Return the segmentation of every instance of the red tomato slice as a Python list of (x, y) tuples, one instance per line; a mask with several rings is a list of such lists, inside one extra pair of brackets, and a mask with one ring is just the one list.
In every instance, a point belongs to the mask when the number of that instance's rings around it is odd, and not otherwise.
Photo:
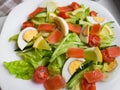
[(83, 90), (96, 90), (96, 84), (94, 83), (88, 83), (86, 79), (82, 79), (81, 83), (80, 84), (80, 88)]
[(57, 15), (65, 19), (70, 18), (70, 16), (65, 12), (61, 12)]
[(100, 31), (101, 25), (99, 24), (93, 24), (93, 25), (90, 31), (91, 34), (98, 34)]
[(81, 26), (72, 24), (70, 23), (68, 23), (69, 30), (78, 34), (80, 34), (82, 29)]
[(92, 71), (86, 72), (84, 73), (84, 77), (87, 81), (89, 83), (93, 83), (103, 80), (103, 76), (104, 77), (102, 72), (100, 71), (102, 70), (97, 69)]
[(33, 11), (33, 12), (29, 14), (29, 18), (32, 18), (39, 13), (46, 11), (46, 9), (44, 8), (38, 7), (38, 8)]
[(47, 39), (47, 40), (50, 44), (54, 44), (58, 42), (62, 39), (64, 35), (63, 34), (60, 30), (55, 30), (55, 31), (51, 33), (51, 34)]
[(97, 16), (97, 15), (96, 11), (91, 11), (90, 14), (90, 16), (94, 16), (92, 17), (96, 16)]
[(90, 34), (89, 36), (89, 40), (88, 45), (92, 47), (99, 46), (100, 44), (100, 37), (98, 35), (92, 34), (94, 35)]
[(66, 56), (69, 57), (80, 58), (84, 58), (84, 49), (80, 48), (69, 48), (67, 52), (66, 51)]
[(120, 56), (120, 47), (116, 46), (113, 46), (106, 48), (106, 51), (109, 57), (115, 57)]
[(58, 75), (54, 76), (48, 79), (44, 84), (44, 85), (46, 89), (47, 90), (58, 90), (65, 87), (66, 84), (64, 79), (61, 75)]
[(56, 26), (55, 24), (40, 24), (38, 27), (38, 31), (46, 31), (51, 32), (55, 30)]
[(75, 10), (81, 7), (80, 6), (77, 2), (72, 2), (71, 6), (73, 10)]
[(102, 50), (101, 52), (102, 52), (103, 61), (106, 62), (111, 62), (115, 60), (115, 58), (113, 57), (109, 57), (106, 50)]
[(26, 28), (27, 27), (34, 27), (34, 23), (29, 21), (27, 21), (22, 24), (22, 29)]
[(43, 66), (40, 66), (35, 70), (33, 78), (35, 82), (39, 83), (43, 83), (47, 80), (49, 73), (47, 68)]
[(68, 12), (74, 10), (69, 6), (65, 6), (61, 7), (58, 7), (59, 12)]

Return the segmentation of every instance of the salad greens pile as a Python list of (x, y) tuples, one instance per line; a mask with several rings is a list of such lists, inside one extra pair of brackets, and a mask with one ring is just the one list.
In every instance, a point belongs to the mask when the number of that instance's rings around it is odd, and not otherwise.
[[(66, 57), (66, 53), (69, 48), (73, 47), (87, 49), (91, 47), (86, 43), (83, 42), (80, 38), (79, 34), (75, 33), (76, 32), (69, 31), (69, 33), (60, 41), (54, 44), (50, 44), (48, 43), (51, 49), (51, 50), (40, 49), (38, 48), (34, 48), (33, 45), (36, 39), (41, 35), (42, 35), (45, 40), (50, 34), (50, 32), (46, 33), (40, 32), (29, 42), (28, 43), (26, 47), (22, 50), (17, 46), (16, 47), (15, 52), (17, 52), (17, 55), (21, 57), (21, 58), (22, 59), (9, 62), (4, 61), (4, 66), (6, 67), (10, 74), (12, 74), (19, 78), (26, 80), (32, 79), (35, 71), (38, 66), (43, 66), (47, 67), (49, 72), (51, 76), (53, 75), (60, 74), (62, 73), (62, 69), (67, 59)], [(85, 4), (80, 4), (81, 7), (77, 9), (72, 11), (68, 11), (67, 13), (69, 16), (69, 18), (68, 18), (63, 19), (68, 23), (69, 23), (80, 26), (82, 28), (89, 26), (90, 28), (91, 29), (94, 23), (87, 19), (88, 16), (90, 16), (90, 12), (92, 11), (89, 7), (87, 8), (83, 5)], [(40, 24), (50, 23), (54, 23), (53, 17), (58, 16), (60, 11), (59, 12), (58, 6), (49, 6), (46, 11), (38, 13), (32, 18), (29, 18), (25, 21), (30, 22), (31, 22), (34, 24), (34, 28), (36, 28), (37, 29)], [(101, 31), (99, 34), (100, 40), (100, 44), (98, 47), (101, 49), (105, 48), (111, 45), (114, 39), (114, 35), (112, 32), (112, 28), (111, 26), (113, 22), (106, 22), (108, 23), (101, 24)], [(69, 89), (76, 88), (72, 86), (76, 85), (74, 84), (79, 85), (79, 81), (77, 80), (78, 76), (82, 76), (78, 78), (81, 78), (83, 77), (83, 72), (88, 71), (92, 68), (87, 69), (85, 68), (92, 66), (93, 69), (98, 68), (102, 70), (102, 71), (106, 71), (105, 69), (103, 70), (103, 68), (105, 68), (106, 63), (98, 62), (99, 61), (90, 62), (86, 60), (87, 63), (89, 63), (84, 65), (87, 65), (82, 68), (86, 70), (83, 70), (82, 73), (77, 73), (76, 76), (70, 79), (68, 83), (68, 87)], [(17, 44), (19, 34), (13, 35), (15, 36), (10, 37), (9, 41), (13, 41)], [(52, 8), (52, 10), (49, 9)], [(23, 29), (22, 27), (21, 29)], [(77, 89), (73, 89), (75, 90)]]

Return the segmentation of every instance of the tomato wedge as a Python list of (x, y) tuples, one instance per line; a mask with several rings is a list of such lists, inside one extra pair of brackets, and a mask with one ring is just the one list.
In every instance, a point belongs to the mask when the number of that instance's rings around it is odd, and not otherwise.
[(38, 7), (38, 8), (33, 11), (33, 12), (29, 14), (29, 18), (32, 18), (39, 13), (46, 11), (46, 9), (44, 8)]
[(98, 34), (100, 31), (101, 25), (99, 24), (93, 24), (93, 25), (90, 31), (91, 34)]
[(44, 84), (46, 90), (58, 90), (65, 87), (66, 84), (64, 78), (60, 75), (56, 75), (52, 77), (47, 80)]
[(57, 15), (65, 19), (70, 18), (70, 16), (65, 12), (61, 12)]
[(104, 77), (102, 72), (100, 71), (102, 70), (96, 69), (95, 70), (87, 72), (84, 73), (84, 77), (87, 81), (89, 83), (93, 83), (103, 80), (103, 76)]
[(69, 30), (78, 34), (80, 34), (82, 30), (81, 26), (72, 24), (70, 23), (68, 23)]
[(101, 45), (100, 44), (100, 37), (98, 35), (92, 34), (94, 35), (90, 34), (89, 36), (89, 40), (88, 45), (92, 47), (97, 46)]
[(115, 57), (120, 56), (120, 47), (116, 46), (113, 46), (106, 48), (106, 51), (109, 57)]
[(69, 48), (67, 52), (66, 51), (66, 56), (69, 57), (80, 58), (84, 58), (84, 49), (80, 48)]
[(47, 68), (43, 66), (40, 66), (35, 70), (33, 78), (35, 82), (39, 83), (43, 83), (47, 80), (49, 73)]
[(71, 6), (73, 10), (75, 10), (81, 7), (77, 2), (72, 2)]
[(97, 16), (97, 15), (96, 11), (91, 10), (93, 11), (90, 12), (90, 16), (94, 16), (92, 17), (96, 16)]
[(55, 24), (40, 24), (38, 27), (38, 31), (46, 31), (51, 32), (55, 30), (56, 26)]
[(23, 29), (27, 27), (34, 27), (34, 23), (29, 21), (25, 21), (22, 25), (22, 29)]
[(111, 62), (115, 60), (115, 58), (113, 57), (109, 57), (107, 51), (105, 50), (100, 51), (102, 52), (103, 61), (106, 62)]
[(80, 84), (80, 88), (83, 90), (96, 90), (96, 84), (94, 83), (88, 83), (86, 79), (83, 78)]
[(74, 10), (69, 6), (62, 6), (64, 7), (60, 7), (56, 8), (60, 11), (58, 12), (68, 12)]
[(54, 44), (58, 42), (63, 38), (64, 34), (59, 30), (55, 30), (55, 31), (51, 33), (51, 34), (47, 39), (47, 40), (50, 44)]

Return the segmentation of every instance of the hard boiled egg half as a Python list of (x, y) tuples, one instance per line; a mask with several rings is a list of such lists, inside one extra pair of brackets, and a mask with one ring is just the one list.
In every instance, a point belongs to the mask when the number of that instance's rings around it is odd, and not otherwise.
[(82, 64), (85, 60), (84, 58), (69, 58), (65, 63), (62, 70), (62, 75), (67, 83), (70, 78), (78, 68), (80, 68)]
[(86, 18), (88, 22), (92, 23), (93, 24), (100, 23), (101, 24), (105, 23), (105, 18), (103, 17), (97, 16), (91, 17), (93, 16), (87, 16)]
[(25, 48), (29, 41), (30, 42), (33, 38), (33, 37), (37, 35), (38, 32), (36, 28), (30, 27), (26, 27), (28, 28), (23, 29), (19, 34), (17, 43), (19, 48), (22, 50)]

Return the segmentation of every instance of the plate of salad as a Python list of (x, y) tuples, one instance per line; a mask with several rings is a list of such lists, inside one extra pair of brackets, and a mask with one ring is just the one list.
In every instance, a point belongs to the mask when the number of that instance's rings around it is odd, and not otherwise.
[(120, 36), (119, 38), (120, 32), (120, 28), (117, 22), (114, 18), (109, 12), (109, 11), (102, 6), (96, 3), (91, 1), (79, 0), (64, 0), (60, 1), (44, 0), (43, 1), (39, 0), (34, 0), (36, 1), (31, 1), (25, 2), (19, 5), (14, 9), (10, 13), (4, 25), (0, 38), (0, 44), (1, 48), (0, 53), (0, 83), (2, 90), (63, 90), (114, 90), (114, 87), (109, 87), (117, 82), (118, 82), (120, 66)]

